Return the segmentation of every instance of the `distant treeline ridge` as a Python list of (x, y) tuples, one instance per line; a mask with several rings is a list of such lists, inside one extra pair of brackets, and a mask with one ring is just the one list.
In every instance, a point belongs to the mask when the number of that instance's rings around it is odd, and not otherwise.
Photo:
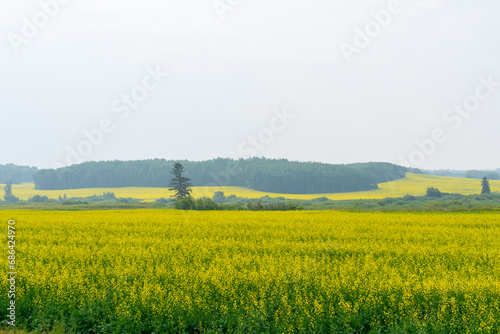
[(15, 184), (18, 184), (24, 182), (33, 182), (33, 175), (39, 170), (35, 167), (19, 166), (12, 164), (8, 164), (4, 165), (0, 165), (0, 183), (6, 183), (10, 181)]
[(198, 162), (183, 160), (169, 161), (162, 159), (131, 161), (117, 161), (89, 162), (62, 168), (57, 170), (49, 169), (41, 170), (34, 175), (35, 189), (47, 190), (77, 189), (86, 188), (143, 187), (168, 187), (172, 167), (175, 162), (180, 162), (184, 167), (187, 176), (191, 179), (193, 186), (239, 186), (267, 192), (294, 194), (306, 194), (363, 191), (378, 188), (378, 183), (404, 178), (407, 172), (421, 173), (420, 171), (407, 168), (388, 163), (376, 163), (376, 162), (339, 165), (311, 162), (295, 162), (282, 159), (274, 159), (256, 158), (235, 160), (219, 158), (211, 160)]

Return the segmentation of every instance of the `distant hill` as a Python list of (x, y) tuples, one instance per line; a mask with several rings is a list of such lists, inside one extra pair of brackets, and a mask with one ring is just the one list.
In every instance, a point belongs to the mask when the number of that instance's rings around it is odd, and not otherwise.
[(0, 165), (0, 183), (5, 183), (11, 181), (15, 184), (18, 184), (24, 182), (33, 182), (33, 175), (39, 170), (35, 167), (19, 166), (12, 164), (8, 164), (4, 165)]
[(486, 176), (488, 179), (493, 180), (500, 180), (500, 169), (496, 169), (498, 170), (469, 170), (465, 172), (465, 178), (481, 179)]
[(464, 178), (477, 179), (481, 179), (486, 176), (489, 180), (500, 180), (500, 168), (495, 170), (466, 170), (468, 171), (462, 170), (425, 170), (423, 171), (425, 174), (439, 176), (446, 176)]
[(50, 190), (94, 188), (135, 187), (167, 187), (171, 176), (169, 172), (175, 162), (179, 162), (183, 164), (187, 177), (191, 178), (193, 186), (235, 186), (244, 187), (260, 191), (294, 194), (309, 194), (347, 192), (377, 189), (378, 183), (391, 181), (404, 178), (407, 172), (420, 173), (420, 171), (387, 163), (379, 163), (375, 162), (339, 165), (311, 162), (295, 162), (282, 159), (272, 159), (258, 158), (234, 160), (218, 158), (212, 160), (197, 162), (187, 161), (169, 161), (162, 159), (131, 161), (117, 161), (89, 162), (62, 168), (57, 170), (47, 169), (41, 170), (34, 175), (35, 189)]

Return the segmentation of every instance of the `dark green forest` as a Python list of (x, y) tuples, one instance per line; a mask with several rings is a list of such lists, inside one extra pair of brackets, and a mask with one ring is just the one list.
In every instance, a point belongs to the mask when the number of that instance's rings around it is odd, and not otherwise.
[(131, 161), (118, 161), (88, 162), (55, 170), (49, 169), (41, 170), (34, 175), (35, 188), (43, 190), (54, 190), (88, 188), (141, 187), (168, 187), (170, 180), (170, 171), (174, 163), (178, 162), (182, 164), (186, 172), (185, 176), (189, 177), (193, 186), (239, 186), (267, 192), (297, 194), (348, 192), (376, 189), (379, 183), (404, 178), (407, 172), (421, 172), (414, 170), (388, 163), (360, 163), (344, 165), (339, 165), (311, 162), (295, 162), (284, 159), (274, 159), (256, 158), (235, 160), (219, 158), (206, 161), (194, 162), (185, 160), (175, 161), (169, 161), (162, 159)]
[(0, 165), (0, 183), (6, 183), (10, 181), (15, 184), (18, 184), (24, 182), (33, 182), (33, 175), (39, 170), (35, 167), (19, 166), (12, 164), (7, 164), (5, 165)]

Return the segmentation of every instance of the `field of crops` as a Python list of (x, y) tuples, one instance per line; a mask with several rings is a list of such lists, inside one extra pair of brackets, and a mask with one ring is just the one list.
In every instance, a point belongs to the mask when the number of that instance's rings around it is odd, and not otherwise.
[[(193, 196), (197, 198), (205, 196), (210, 197), (217, 191), (222, 191), (227, 195), (234, 194), (239, 197), (250, 198), (258, 198), (268, 195), (272, 197), (284, 197), (294, 199), (312, 199), (323, 196), (327, 197), (333, 200), (364, 199), (379, 199), (387, 197), (401, 197), (407, 194), (418, 196), (424, 195), (428, 187), (438, 187), (442, 192), (457, 193), (466, 195), (481, 193), (480, 180), (472, 179), (445, 177), (415, 174), (408, 173), (407, 178), (391, 182), (378, 184), (380, 189), (370, 191), (332, 194), (312, 194), (306, 195), (284, 194), (277, 194), (262, 192), (240, 187), (193, 187)], [(13, 190), (14, 194), (21, 199), (26, 200), (35, 195), (43, 195), (55, 199), (65, 194), (69, 197), (84, 197), (101, 194), (109, 191), (115, 193), (117, 197), (142, 199), (148, 201), (155, 200), (161, 198), (168, 198), (172, 193), (166, 188), (143, 188), (139, 187), (119, 188), (98, 188), (86, 189), (54, 190), (50, 191), (44, 190), (35, 190), (33, 183), (26, 183), (21, 185), (14, 185)], [(490, 181), (492, 191), (500, 191), (500, 181)]]
[[(500, 329), (500, 215), (488, 213), (363, 213), (345, 212), (185, 212), (170, 210), (135, 210), (131, 211), (44, 212), (40, 211), (2, 211), (6, 232), (8, 219), (17, 219), (18, 280), (17, 309), (20, 323), (32, 330), (50, 329), (55, 324), (69, 332), (162, 333), (296, 333), (498, 333)], [(8, 302), (6, 294), (1, 293), (0, 307), (5, 310)], [(7, 282), (2, 280), (1, 291), (7, 291)]]

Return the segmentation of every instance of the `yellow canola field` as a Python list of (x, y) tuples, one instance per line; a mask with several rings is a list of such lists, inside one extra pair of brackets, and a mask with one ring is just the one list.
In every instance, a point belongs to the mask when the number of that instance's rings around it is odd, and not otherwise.
[[(467, 195), (481, 193), (480, 180), (472, 179), (447, 177), (424, 175), (408, 173), (405, 179), (379, 184), (379, 189), (370, 191), (344, 193), (299, 195), (295, 194), (281, 194), (262, 192), (240, 187), (193, 187), (193, 196), (197, 198), (205, 196), (210, 197), (217, 191), (223, 191), (226, 196), (233, 194), (239, 197), (252, 198), (258, 198), (268, 195), (272, 197), (284, 197), (294, 199), (311, 199), (324, 196), (334, 200), (361, 199), (378, 199), (388, 197), (401, 197), (407, 194), (416, 195), (424, 195), (428, 187), (436, 187), (443, 192), (458, 193)], [(84, 197), (101, 194), (105, 192), (113, 192), (118, 197), (133, 198), (151, 201), (161, 198), (168, 198), (172, 193), (166, 188), (133, 187), (117, 188), (101, 188), (58, 190), (35, 190), (33, 183), (25, 183), (21, 185), (13, 185), (13, 194), (21, 199), (26, 200), (35, 195), (43, 195), (56, 200), (60, 194), (62, 197), (65, 193), (68, 197)], [(490, 181), (492, 191), (500, 191), (500, 181)]]
[[(17, 291), (18, 323), (35, 325), (41, 330), (51, 326), (52, 320), (65, 327), (65, 332), (79, 332), (154, 333), (362, 333), (439, 333), (497, 333), (500, 325), (500, 215), (491, 213), (364, 213), (327, 211), (317, 212), (205, 212), (165, 210), (137, 210), (66, 212), (19, 211), (1, 211), (3, 220), (16, 219)], [(0, 305), (7, 307), (7, 292), (0, 295)], [(8, 291), (7, 280), (0, 280), (0, 290)], [(3, 261), (7, 273), (7, 261)]]

